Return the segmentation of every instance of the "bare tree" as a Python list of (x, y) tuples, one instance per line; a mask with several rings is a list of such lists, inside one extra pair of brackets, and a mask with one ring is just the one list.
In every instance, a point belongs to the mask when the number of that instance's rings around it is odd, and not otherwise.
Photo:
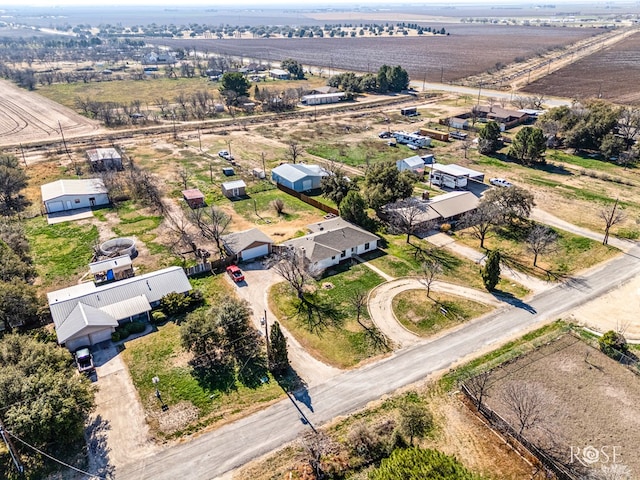
[(184, 191), (188, 188), (188, 183), (190, 178), (190, 174), (188, 170), (186, 168), (182, 167), (177, 172), (183, 186)]
[(291, 160), (293, 164), (295, 164), (299, 156), (303, 154), (303, 149), (297, 142), (293, 141), (291, 141), (288, 145), (287, 155)]
[(406, 243), (410, 243), (410, 237), (416, 233), (419, 229), (423, 231), (433, 227), (434, 223), (428, 220), (427, 210), (429, 207), (421, 204), (420, 200), (416, 198), (408, 198), (397, 201), (386, 207), (386, 211), (388, 215), (388, 221), (393, 230), (406, 234)]
[(471, 377), (467, 379), (464, 383), (470, 392), (476, 399), (476, 408), (480, 408), (483, 403), (484, 399), (488, 396), (488, 389), (489, 385), (490, 373), (486, 371)]
[(436, 280), (442, 273), (442, 265), (438, 260), (434, 259), (427, 259), (421, 266), (421, 277), (422, 283), (426, 286), (427, 290), (427, 297), (430, 298), (430, 290), (432, 285)]
[(466, 139), (460, 142), (458, 146), (459, 149), (463, 151), (464, 155), (464, 158), (467, 159), (468, 157), (468, 152), (474, 144), (470, 138), (466, 138)]
[(530, 232), (526, 240), (527, 245), (526, 247), (529, 252), (534, 254), (533, 266), (537, 266), (537, 260), (539, 255), (553, 251), (556, 246), (556, 244), (558, 237), (557, 233), (553, 230), (543, 225), (536, 225)]
[(284, 209), (285, 205), (283, 200), (278, 198), (279, 199), (274, 199), (271, 203), (271, 205), (279, 216), (280, 215), (284, 212)]
[(193, 225), (185, 219), (183, 215), (175, 216), (169, 213), (165, 215), (165, 226), (169, 229), (171, 242), (169, 247), (172, 252), (184, 259), (186, 254), (192, 254), (199, 259), (204, 257), (203, 252), (196, 244), (196, 237), (191, 230), (193, 229)]
[(359, 289), (355, 289), (348, 298), (348, 301), (356, 312), (356, 319), (358, 323), (365, 331), (367, 337), (376, 348), (383, 347), (388, 347), (388, 338), (371, 322), (365, 323), (362, 318), (362, 314), (367, 305), (368, 295), (366, 291)]
[(337, 444), (325, 433), (321, 431), (308, 432), (302, 437), (301, 442), (304, 453), (303, 459), (311, 468), (316, 479), (320, 480), (326, 478), (325, 469), (323, 463), (323, 458), (337, 453), (339, 449)]
[(627, 146), (631, 146), (640, 132), (640, 108), (636, 107), (626, 106), (621, 108), (617, 126), (618, 128), (618, 132), (624, 139)]
[(202, 237), (216, 243), (220, 257), (225, 256), (225, 251), (223, 247), (221, 238), (225, 233), (231, 221), (231, 216), (215, 206), (207, 208), (202, 208), (190, 211), (191, 219), (198, 228)]
[(484, 248), (484, 242), (490, 231), (500, 224), (501, 215), (498, 207), (496, 207), (493, 203), (481, 202), (476, 210), (464, 214), (460, 222), (461, 228), (470, 228), (473, 236), (480, 240), (480, 248)]
[(300, 300), (304, 300), (304, 291), (305, 287), (311, 280), (313, 276), (308, 267), (308, 262), (302, 250), (297, 248), (286, 248), (273, 255), (273, 267), (276, 272), (285, 279), (296, 292), (297, 296)]
[(519, 382), (514, 382), (507, 384), (501, 394), (502, 398), (507, 407), (515, 417), (519, 427), (519, 434), (522, 434), (524, 430), (529, 429), (535, 426), (543, 420), (546, 409), (546, 404), (543, 395), (537, 387), (531, 383)]
[(610, 231), (611, 227), (623, 221), (625, 217), (624, 211), (618, 209), (619, 198), (616, 200), (612, 207), (608, 208), (604, 208), (599, 211), (599, 216), (604, 220), (605, 224), (605, 228), (603, 241), (603, 245), (607, 245), (608, 243)]

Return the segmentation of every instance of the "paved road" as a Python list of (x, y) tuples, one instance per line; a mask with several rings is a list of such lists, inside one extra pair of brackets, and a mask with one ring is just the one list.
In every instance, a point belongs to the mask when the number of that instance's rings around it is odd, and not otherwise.
[[(339, 415), (347, 414), (363, 407), (368, 403), (403, 386), (422, 380), (429, 375), (447, 368), (459, 360), (520, 334), (543, 323), (558, 318), (563, 313), (618, 286), (640, 273), (640, 247), (635, 247), (630, 251), (615, 258), (600, 268), (592, 270), (585, 276), (555, 287), (535, 296), (528, 304), (523, 303), (473, 321), (447, 335), (402, 350), (385, 359), (356, 370), (343, 373), (322, 384), (309, 389), (313, 411), (301, 404), (297, 405), (313, 425), (321, 425)], [(300, 420), (300, 415), (290, 400), (284, 400), (269, 408), (213, 432), (201, 435), (187, 442), (170, 447), (131, 466), (116, 471), (117, 479), (173, 479), (187, 476), (194, 480), (215, 478), (293, 440), (308, 428)]]

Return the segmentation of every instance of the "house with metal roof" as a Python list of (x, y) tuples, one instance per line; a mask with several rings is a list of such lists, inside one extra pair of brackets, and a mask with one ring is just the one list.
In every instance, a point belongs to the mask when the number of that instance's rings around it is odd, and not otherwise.
[(318, 165), (296, 164), (287, 164), (289, 163), (278, 166), (272, 170), (272, 180), (277, 183), (297, 192), (302, 192), (318, 188), (320, 188), (322, 178), (330, 174), (325, 169)]
[(108, 191), (103, 181), (97, 177), (93, 179), (72, 179), (60, 180), (42, 185), (41, 188), (41, 193), (44, 206), (47, 213), (52, 213), (66, 211), (103, 205), (108, 205), (110, 202), (108, 195)]
[(64, 344), (71, 352), (82, 346), (92, 345), (110, 339), (112, 333), (119, 324), (139, 319), (147, 319), (149, 311), (160, 303), (162, 297), (172, 292), (187, 293), (192, 288), (182, 267), (170, 267), (165, 269), (112, 283), (96, 285), (92, 282), (77, 285), (48, 293), (47, 297), (59, 344)]
[(320, 271), (360, 254), (375, 250), (378, 246), (379, 237), (363, 229), (340, 218), (339, 217), (308, 225), (310, 234), (284, 242), (284, 246), (301, 249), (310, 263), (313, 270)]
[(412, 212), (414, 226), (418, 229), (433, 228), (433, 223), (441, 224), (456, 221), (464, 214), (474, 210), (478, 207), (479, 199), (472, 192), (466, 191), (453, 191), (428, 199), (423, 199), (412, 197), (401, 202), (399, 206), (392, 204), (385, 206), (384, 212), (387, 216), (396, 213), (403, 215), (403, 210), (413, 209), (417, 207), (421, 213), (417, 215)]
[(256, 228), (224, 235), (221, 239), (224, 247), (228, 255), (232, 256), (236, 255), (239, 262), (252, 260), (257, 258), (266, 256), (271, 253), (274, 241), (260, 230)]

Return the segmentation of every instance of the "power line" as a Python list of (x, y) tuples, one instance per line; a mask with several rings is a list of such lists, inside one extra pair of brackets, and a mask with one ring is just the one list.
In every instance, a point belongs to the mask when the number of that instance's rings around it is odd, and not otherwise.
[(4, 431), (12, 437), (21, 443), (35, 451), (40, 454), (66, 467), (88, 476), (92, 478), (97, 478), (103, 480), (107, 480), (107, 477), (102, 476), (90, 473), (73, 466), (62, 461), (46, 453), (34, 446), (21, 439), (15, 435), (11, 432), (5, 429)]

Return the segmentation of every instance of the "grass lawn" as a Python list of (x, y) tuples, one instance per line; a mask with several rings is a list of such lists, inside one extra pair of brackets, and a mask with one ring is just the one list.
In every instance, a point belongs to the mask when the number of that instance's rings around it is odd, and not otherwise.
[[(485, 239), (485, 247), (489, 250), (499, 249), (507, 262), (515, 268), (528, 274), (547, 280), (558, 276), (571, 275), (602, 262), (618, 254), (619, 250), (611, 246), (604, 246), (599, 242), (558, 229), (554, 230), (558, 235), (556, 250), (547, 254), (540, 254), (537, 263), (537, 267), (533, 267), (533, 254), (527, 252), (526, 241), (527, 231), (518, 232), (514, 229), (502, 229)], [(478, 250), (479, 241), (463, 230), (457, 234), (458, 241)]]
[[(134, 384), (140, 396), (142, 403), (150, 418), (157, 418), (160, 412), (160, 405), (155, 396), (155, 387), (152, 382), (154, 375), (160, 379), (159, 388), (163, 400), (169, 407), (168, 413), (188, 413), (188, 418), (170, 429), (165, 429), (156, 421), (151, 421), (151, 425), (157, 434), (164, 437), (175, 437), (196, 431), (204, 427), (230, 421), (258, 410), (266, 403), (283, 396), (284, 392), (272, 377), (269, 382), (254, 389), (245, 386), (237, 382), (232, 390), (225, 392), (217, 390), (206, 383), (200, 382), (188, 362), (191, 357), (182, 347), (180, 341), (180, 327), (172, 322), (168, 322), (149, 335), (127, 342), (122, 355), (128, 367)], [(223, 298), (233, 295), (233, 291), (221, 275), (191, 279), (192, 285), (202, 291), (209, 305), (219, 303)]]
[[(426, 241), (411, 237), (411, 244), (406, 244), (406, 235), (382, 235), (387, 243), (387, 247), (380, 249), (386, 254), (370, 260), (373, 264), (388, 274), (397, 277), (420, 275), (423, 254), (427, 254), (440, 262), (443, 268), (443, 274), (439, 279), (443, 281), (484, 290), (485, 288), (480, 275), (480, 267), (472, 261), (454, 254), (444, 249), (438, 249)], [(522, 298), (528, 294), (529, 290), (509, 279), (502, 279), (498, 285), (496, 290)]]
[(45, 286), (56, 285), (61, 286), (73, 283), (75, 278), (82, 272), (86, 271), (93, 252), (93, 247), (99, 239), (98, 229), (94, 226), (84, 223), (68, 222), (52, 225), (48, 225), (45, 217), (36, 217), (25, 221), (25, 232), (30, 245), (33, 258), (37, 271)]
[[(342, 265), (331, 270), (320, 280), (313, 285), (316, 289), (315, 297), (332, 306), (338, 317), (337, 325), (324, 328), (316, 332), (310, 332), (303, 316), (298, 309), (299, 302), (287, 283), (278, 284), (271, 288), (269, 303), (272, 309), (281, 322), (312, 355), (326, 363), (341, 368), (352, 367), (363, 361), (382, 352), (370, 344), (362, 327), (357, 323), (355, 309), (349, 302), (350, 295), (357, 289), (368, 291), (383, 282), (382, 278), (363, 265), (349, 267)], [(368, 319), (368, 313), (365, 307), (360, 318)]]
[[(256, 193), (251, 193), (249, 197), (232, 202), (233, 207), (236, 212), (245, 219), (253, 222), (258, 220), (262, 223), (275, 223), (281, 221), (290, 221), (299, 218), (301, 212), (314, 213), (324, 216), (323, 212), (277, 189), (272, 189)], [(276, 199), (281, 199), (284, 203), (284, 212), (279, 216), (270, 203)]]
[[(430, 298), (426, 298), (426, 290), (407, 290), (394, 297), (392, 302), (394, 314), (403, 326), (412, 332), (420, 336), (429, 336), (441, 331), (482, 315), (492, 310), (492, 307), (454, 295), (431, 291)], [(443, 314), (441, 308), (445, 309), (447, 313)]]
[(371, 139), (355, 143), (351, 142), (336, 142), (318, 143), (308, 147), (306, 152), (320, 157), (353, 166), (365, 165), (368, 159), (372, 163), (391, 160), (397, 160), (409, 157), (417, 154), (410, 150), (405, 146), (400, 145), (395, 148), (388, 146), (385, 140)]

